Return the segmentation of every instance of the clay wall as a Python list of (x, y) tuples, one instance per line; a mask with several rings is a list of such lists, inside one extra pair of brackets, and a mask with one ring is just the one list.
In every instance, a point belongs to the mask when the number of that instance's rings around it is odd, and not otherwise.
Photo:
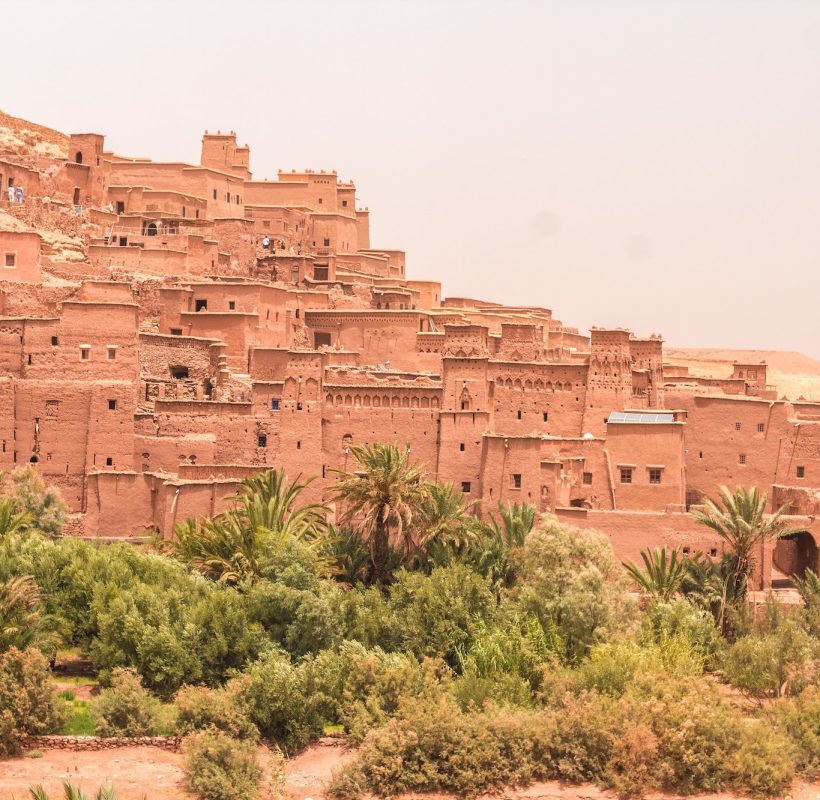
[(41, 238), (37, 233), (25, 232), (0, 231), (0, 280), (7, 281), (37, 283), (41, 281), (40, 259), (41, 245)]
[(31, 197), (41, 194), (41, 180), (38, 172), (23, 165), (2, 159), (0, 159), (0, 209), (9, 206), (7, 191), (9, 186), (16, 188), (22, 185), (24, 192), (24, 203)]

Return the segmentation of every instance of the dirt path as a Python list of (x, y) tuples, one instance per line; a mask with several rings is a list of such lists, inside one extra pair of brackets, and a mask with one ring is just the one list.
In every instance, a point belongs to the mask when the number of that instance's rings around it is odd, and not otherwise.
[[(41, 759), (16, 758), (0, 762), (0, 800), (28, 800), (27, 790), (31, 785), (42, 784), (52, 798), (62, 798), (62, 783), (67, 780), (80, 785), (91, 796), (101, 784), (109, 780), (115, 785), (118, 800), (190, 800), (193, 796), (185, 791), (181, 755), (152, 747), (133, 747), (106, 751), (74, 753), (62, 751), (47, 751)], [(285, 795), (290, 800), (323, 800), (325, 783), (334, 769), (353, 755), (337, 739), (319, 742), (286, 763)], [(551, 782), (535, 784), (525, 789), (508, 790), (493, 796), (493, 800), (616, 800), (616, 794), (591, 786), (569, 786)], [(793, 800), (820, 800), (820, 784), (797, 783), (787, 795)], [(701, 795), (702, 800), (740, 800), (729, 794)], [(449, 795), (416, 795), (424, 800), (455, 800)], [(663, 795), (651, 795), (646, 800), (681, 800)], [(262, 764), (267, 764), (271, 755), (263, 747), (260, 754)], [(413, 800), (408, 795), (400, 800)]]

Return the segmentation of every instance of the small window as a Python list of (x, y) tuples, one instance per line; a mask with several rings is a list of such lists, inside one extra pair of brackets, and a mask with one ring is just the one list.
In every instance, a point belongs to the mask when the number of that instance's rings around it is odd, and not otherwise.
[(236, 306), (236, 305), (235, 301), (231, 300), (229, 301), (228, 302), (228, 309), (231, 310), (235, 310)]
[(654, 468), (649, 468), (648, 471), (648, 479), (650, 484), (654, 484), (656, 485), (661, 484), (662, 480), (662, 469)]
[(717, 557), (718, 552), (716, 548), (710, 548), (709, 555), (713, 558)]
[(796, 467), (796, 477), (801, 479), (805, 477), (805, 467), (801, 465)]
[(633, 469), (631, 468), (620, 468), (620, 482), (623, 484), (632, 484)]
[(186, 216), (186, 207), (184, 206), (182, 206), (182, 215), (184, 219)]
[(761, 433), (765, 432), (765, 424), (763, 423), (758, 423), (757, 426), (757, 430), (760, 434)]
[(683, 554), (686, 555), (690, 554), (691, 550), (692, 549), (688, 546), (684, 546), (682, 549)]
[(116, 206), (116, 212), (119, 216), (120, 215), (125, 213), (125, 202), (123, 201), (117, 201)]
[(195, 311), (198, 312), (203, 310), (207, 310), (208, 306), (208, 303), (206, 299), (195, 299)]
[(4, 266), (7, 268), (14, 268), (16, 265), (16, 253), (12, 253), (6, 252), (4, 260)]
[(593, 481), (593, 476), (591, 472), (583, 472), (583, 484), (587, 485), (591, 485)]
[(467, 481), (463, 481), (461, 484), (462, 492), (465, 493), (469, 493), (471, 490), (471, 482)]
[(117, 354), (117, 346), (107, 346), (107, 356), (108, 360), (116, 360)]
[(217, 189), (213, 189), (213, 199), (216, 200), (217, 198)]
[(296, 449), (299, 450), (301, 449), (301, 441), (297, 440), (296, 445)]
[(116, 410), (117, 406), (117, 400), (115, 399), (110, 399), (106, 402), (108, 402), (108, 409), (111, 410)]
[(520, 473), (512, 473), (512, 487), (516, 489), (520, 489), (522, 484), (521, 479), (522, 477)]
[(272, 399), (271, 402), (271, 409), (277, 412), (280, 408), (280, 400), (278, 399)]
[(548, 412), (544, 411), (546, 412), (543, 412), (543, 421), (546, 422), (548, 421)]
[(520, 420), (522, 419), (523, 414), (521, 410), (518, 410), (517, 413), (517, 419)]
[(318, 198), (318, 204), (322, 204), (323, 203), (323, 199), (322, 198)]
[(118, 243), (120, 247), (124, 247), (127, 246), (127, 237), (125, 236), (122, 236), (118, 237)]
[(739, 459), (739, 464), (744, 465), (746, 464), (746, 455), (744, 454), (739, 454), (738, 461)]
[(348, 203), (348, 201), (346, 200), (342, 200), (342, 207), (347, 207)]
[(300, 317), (300, 309), (298, 308), (296, 309), (295, 310), (295, 316), (298, 320)]
[(740, 431), (742, 427), (742, 426), (741, 422), (735, 422), (735, 429), (736, 431)]
[(703, 451), (699, 451), (699, 459), (703, 459)]
[(298, 411), (302, 411), (303, 409), (303, 403), (300, 401), (299, 400), (296, 404), (296, 410)]
[(188, 379), (189, 375), (188, 367), (180, 366), (175, 367), (170, 367), (171, 376), (175, 380), (184, 380)]
[(178, 328), (171, 328), (170, 330), (170, 334), (176, 336), (181, 336), (182, 334), (182, 329)]
[(328, 238), (324, 238), (323, 241), (323, 246), (325, 247), (329, 247), (330, 245), (330, 239)]
[(258, 447), (261, 448), (265, 448), (267, 445), (267, 437), (265, 434), (262, 434), (258, 435)]
[(80, 349), (80, 356), (81, 360), (90, 360), (90, 346), (82, 346)]
[(56, 336), (52, 336), (51, 339), (51, 345), (54, 346), (58, 346), (59, 342), (58, 337)]
[(107, 457), (106, 460), (106, 466), (113, 466), (113, 458), (111, 457)]
[(465, 450), (465, 442), (464, 444), (463, 442), (459, 444), (459, 450), (462, 452), (466, 451)]

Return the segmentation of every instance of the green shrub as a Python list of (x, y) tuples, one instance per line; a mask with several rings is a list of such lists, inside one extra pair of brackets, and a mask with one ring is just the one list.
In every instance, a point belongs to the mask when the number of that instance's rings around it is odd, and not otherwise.
[(446, 682), (442, 661), (426, 660), (420, 663), (411, 654), (386, 653), (378, 647), (368, 650), (358, 642), (344, 642), (337, 650), (320, 653), (310, 667), (315, 695), (320, 711), (326, 720), (341, 724), (355, 741), (360, 741), (369, 729), (382, 724), (395, 714), (402, 698), (435, 695), (445, 690), (442, 684)]
[(782, 796), (793, 780), (795, 772), (795, 757), (793, 745), (784, 734), (760, 721), (756, 721), (753, 725), (744, 727), (740, 744), (727, 763), (728, 783), (737, 790), (748, 794), (753, 797), (766, 798)]
[(754, 633), (738, 639), (727, 649), (721, 664), (724, 674), (731, 684), (745, 693), (755, 698), (770, 697), (799, 693), (813, 679), (818, 661), (818, 641), (800, 627), (795, 619), (785, 617), (772, 631), (761, 633)]
[(184, 740), (183, 749), (185, 758), (184, 765), (188, 788), (201, 800), (255, 800), (259, 795), (259, 783), (262, 773), (257, 761), (256, 744), (252, 741), (238, 741), (219, 731), (211, 730), (191, 734)]
[(164, 706), (161, 701), (151, 695), (143, 686), (140, 678), (132, 669), (117, 668), (113, 672), (111, 678), (111, 687), (102, 690), (92, 705), (91, 714), (99, 735), (105, 737), (151, 736), (167, 733), (172, 725), (172, 711)]
[(212, 689), (196, 686), (186, 686), (179, 690), (175, 698), (175, 704), (177, 711), (176, 730), (183, 735), (196, 731), (213, 729), (220, 730), (234, 738), (254, 741), (258, 739), (259, 733), (256, 727), (250, 720), (237, 695), (236, 686), (229, 689)]
[(38, 650), (30, 649), (23, 651), (12, 648), (0, 654), (0, 756), (19, 752), (20, 742), (26, 736), (48, 734), (58, 732), (70, 714), (67, 702), (58, 699), (50, 683), (50, 676), (46, 659)]
[(565, 658), (570, 662), (578, 662), (593, 644), (610, 636), (619, 629), (627, 627), (633, 619), (634, 605), (627, 591), (623, 569), (615, 559), (608, 539), (596, 533), (574, 529), (560, 524), (554, 520), (549, 520), (528, 535), (522, 548), (514, 552), (515, 569), (518, 574), (518, 583), (512, 594), (523, 614), (536, 616), (545, 631), (555, 630), (565, 646)]
[(395, 581), (390, 590), (389, 611), (394, 618), (401, 621), (401, 649), (411, 652), (418, 658), (441, 656), (452, 666), (456, 666), (458, 651), (470, 645), (475, 625), (491, 620), (497, 604), (486, 580), (462, 564), (449, 567), (437, 567), (428, 575), (403, 569), (396, 574)]
[(534, 717), (493, 713), (463, 713), (452, 699), (443, 695), (434, 701), (414, 699), (403, 702), (398, 716), (368, 734), (357, 753), (356, 759), (334, 775), (330, 787), (331, 793), (341, 797), (357, 797), (368, 792), (380, 796), (391, 796), (404, 792), (422, 792), (439, 791), (471, 796), (512, 784), (525, 783), (548, 774), (548, 770), (536, 764), (534, 737), (524, 732), (527, 725), (538, 727)]
[(820, 689), (815, 686), (810, 686), (797, 696), (778, 702), (772, 706), (771, 717), (780, 727), (794, 744), (793, 749), (797, 771), (808, 779), (816, 779), (820, 774)]
[(230, 681), (227, 688), (236, 697), (249, 718), (263, 737), (276, 743), (287, 752), (297, 751), (322, 735), (324, 721), (320, 712), (320, 699), (314, 691), (310, 664), (294, 665), (286, 655), (276, 651), (271, 651), (249, 666), (245, 673)]

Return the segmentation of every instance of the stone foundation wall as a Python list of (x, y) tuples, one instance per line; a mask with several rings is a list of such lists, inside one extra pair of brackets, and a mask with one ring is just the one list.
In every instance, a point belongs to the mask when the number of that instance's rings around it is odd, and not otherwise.
[(136, 746), (152, 746), (173, 752), (178, 750), (181, 742), (181, 737), (175, 736), (117, 737), (75, 736), (65, 736), (47, 735), (45, 736), (29, 736), (21, 743), (24, 749), (60, 750), (76, 752), (83, 751), (95, 751), (122, 748)]

